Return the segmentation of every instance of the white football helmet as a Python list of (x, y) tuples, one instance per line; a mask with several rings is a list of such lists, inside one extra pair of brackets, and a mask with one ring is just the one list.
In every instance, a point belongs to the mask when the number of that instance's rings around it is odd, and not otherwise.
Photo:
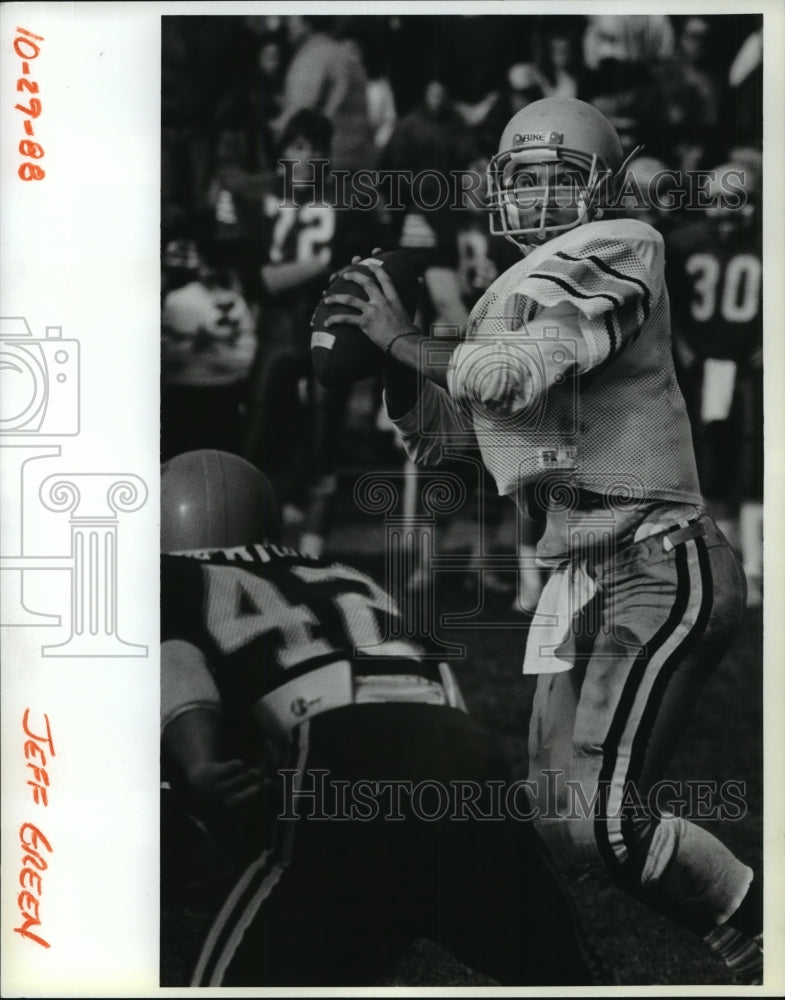
[(601, 216), (600, 200), (603, 189), (611, 188), (624, 174), (627, 165), (639, 150), (639, 146), (625, 158), (620, 140), (614, 128), (601, 112), (588, 103), (573, 98), (547, 98), (531, 103), (513, 116), (503, 131), (497, 154), (490, 160), (487, 171), (487, 190), (491, 232), (523, 246), (535, 245)]

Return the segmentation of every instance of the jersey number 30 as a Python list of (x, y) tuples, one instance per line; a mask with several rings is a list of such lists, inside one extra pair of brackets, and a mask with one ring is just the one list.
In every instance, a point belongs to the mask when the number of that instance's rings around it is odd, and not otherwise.
[(686, 271), (694, 278), (694, 297), (690, 306), (693, 319), (699, 322), (705, 322), (714, 318), (718, 303), (721, 318), (730, 323), (743, 323), (751, 321), (757, 314), (760, 302), (761, 260), (752, 254), (739, 254), (731, 258), (724, 267), (718, 258), (710, 253), (698, 253), (691, 255), (686, 264)]

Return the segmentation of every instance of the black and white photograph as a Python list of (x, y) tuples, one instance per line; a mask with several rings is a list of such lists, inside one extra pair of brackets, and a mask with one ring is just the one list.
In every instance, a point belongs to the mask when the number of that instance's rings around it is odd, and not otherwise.
[(165, 986), (524, 986), (757, 985), (763, 983), (762, 724), (763, 487), (763, 18), (762, 14), (454, 15), (446, 13), (165, 16), (162, 21), (161, 214), (161, 449), (162, 641), (161, 984)]
[(785, 753), (782, 598), (785, 425), (782, 402), (785, 229), (785, 8), (774, 0), (676, 4), (537, 0), (474, 2), (52, 2), (0, 4), (0, 627), (1, 796), (0, 991), (4, 997), (383, 996), (781, 996), (785, 982), (785, 824), (780, 763)]

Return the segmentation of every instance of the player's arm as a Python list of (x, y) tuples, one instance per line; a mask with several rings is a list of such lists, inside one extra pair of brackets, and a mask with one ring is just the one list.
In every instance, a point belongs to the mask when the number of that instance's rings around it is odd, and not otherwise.
[(234, 808), (254, 799), (261, 793), (262, 781), (260, 772), (239, 760), (226, 760), (222, 752), (222, 733), (223, 719), (220, 696), (203, 653), (193, 644), (173, 638), (161, 644), (161, 730), (162, 752), (169, 768), (204, 808)]
[(325, 261), (317, 257), (307, 259), (263, 265), (261, 271), (262, 281), (267, 292), (274, 297), (306, 284), (326, 274), (329, 269), (329, 259)]
[(418, 465), (426, 466), (439, 465), (444, 458), (446, 449), (452, 453), (472, 449), (476, 444), (472, 424), (467, 414), (461, 414), (448, 392), (406, 366), (394, 361), (388, 362), (383, 365), (384, 389), (384, 402), (389, 416), (398, 430), (403, 445), (411, 461)]
[[(359, 272), (349, 271), (345, 276), (363, 286), (369, 301), (346, 294), (334, 294), (325, 299), (326, 304), (344, 304), (359, 310), (358, 314), (337, 314), (327, 319), (326, 325), (352, 321), (400, 367), (387, 366), (385, 397), (388, 411), (403, 433), (407, 451), (416, 463), (425, 464), (432, 455), (423, 454), (424, 441), (417, 429), (427, 426), (432, 450), (436, 442), (447, 443), (455, 431), (465, 430), (451, 404), (456, 402), (489, 411), (511, 414), (524, 409), (564, 375), (565, 367), (587, 370), (592, 362), (586, 341), (580, 335), (579, 310), (569, 302), (560, 302), (542, 310), (536, 320), (517, 336), (513, 333), (477, 342), (439, 341), (438, 350), (434, 350), (434, 341), (413, 327), (389, 276), (379, 267), (376, 271), (378, 283)], [(550, 347), (555, 341), (546, 334), (553, 330), (559, 330), (558, 351)], [(400, 368), (408, 369), (414, 376), (405, 375)]]
[[(509, 330), (488, 339), (466, 341), (456, 345), (446, 376), (451, 397), (462, 404), (506, 417), (524, 410), (567, 377), (588, 373), (611, 362), (637, 338), (663, 292), (663, 258), (661, 237), (630, 225), (627, 232), (619, 232), (611, 239), (601, 242), (591, 233), (586, 234), (587, 243), (552, 254), (531, 271), (505, 305), (504, 315), (509, 318)], [(533, 318), (526, 318), (533, 301), (539, 306)]]

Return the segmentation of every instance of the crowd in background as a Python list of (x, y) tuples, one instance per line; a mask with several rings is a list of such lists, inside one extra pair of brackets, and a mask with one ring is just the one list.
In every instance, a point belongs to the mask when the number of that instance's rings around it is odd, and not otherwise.
[[(322, 204), (309, 206), (285, 189), (279, 161), (323, 159), (351, 180), (364, 171), (483, 171), (510, 116), (536, 99), (552, 96), (576, 97), (596, 105), (614, 125), (626, 150), (645, 147), (636, 169), (641, 182), (662, 170), (693, 171), (741, 165), (749, 180), (751, 224), (746, 224), (742, 262), (734, 265), (732, 244), (720, 262), (736, 285), (727, 291), (709, 286), (722, 276), (709, 268), (694, 290), (679, 292), (685, 275), (675, 274), (674, 325), (684, 386), (700, 426), (705, 385), (693, 362), (713, 358), (711, 338), (692, 332), (693, 321), (712, 324), (715, 305), (728, 329), (719, 358), (742, 369), (760, 367), (760, 177), (762, 141), (762, 19), (759, 15), (685, 16), (385, 16), (187, 16), (162, 19), (162, 456), (197, 447), (221, 447), (247, 456), (272, 475), (293, 518), (301, 517), (304, 544), (318, 548), (335, 483), (347, 396), (315, 386), (308, 369), (309, 317), (329, 275), (357, 254), (400, 246), (418, 252), (428, 293), (423, 322), (461, 325), (484, 288), (518, 256), (513, 246), (487, 237), (487, 218), (477, 207), (441, 205), (425, 180), (416, 193), (404, 184), (398, 200), (382, 196), (368, 209), (335, 209), (333, 175), (318, 176), (311, 165), (301, 177), (318, 179)], [(737, 406), (735, 397), (712, 412), (734, 428), (734, 447), (758, 454), (756, 417), (737, 417), (761, 406), (758, 397)], [(716, 247), (716, 235), (699, 228), (675, 240), (672, 259), (683, 262), (688, 279)], [(641, 215), (670, 239), (699, 220), (685, 208)], [(726, 386), (717, 368), (711, 375), (717, 385)], [(754, 458), (751, 481), (761, 477)]]

